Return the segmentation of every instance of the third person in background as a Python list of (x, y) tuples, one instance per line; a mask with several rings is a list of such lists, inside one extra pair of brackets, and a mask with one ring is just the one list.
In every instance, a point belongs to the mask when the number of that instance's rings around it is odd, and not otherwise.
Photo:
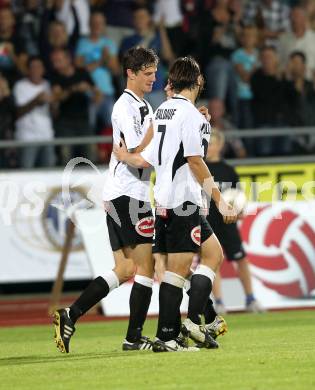
[[(222, 216), (211, 200), (209, 211), (208, 220), (224, 251), (227, 259), (230, 261), (235, 261), (239, 275), (246, 297), (245, 307), (247, 312), (260, 312), (264, 311), (255, 297), (253, 291), (248, 260), (245, 253), (238, 228), (236, 223), (225, 224)], [(208, 149), (206, 165), (223, 193), (226, 188), (237, 188), (237, 183), (239, 183), (239, 178), (234, 168), (222, 160), (220, 155), (224, 145), (224, 135), (213, 128)], [(216, 311), (222, 315), (226, 312), (222, 297), (220, 272), (217, 270), (213, 291), (216, 303)]]

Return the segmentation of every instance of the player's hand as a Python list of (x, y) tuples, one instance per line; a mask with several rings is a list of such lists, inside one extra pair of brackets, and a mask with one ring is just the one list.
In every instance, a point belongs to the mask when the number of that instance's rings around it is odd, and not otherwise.
[(205, 106), (200, 106), (202, 107), (198, 107), (200, 108), (198, 109), (200, 113), (204, 116), (207, 121), (210, 122), (211, 118), (211, 115), (210, 115), (207, 107)]
[(121, 139), (120, 145), (114, 145), (113, 148), (113, 153), (118, 161), (122, 161), (123, 163), (125, 155), (129, 152), (128, 151), (125, 143), (123, 139)]
[(238, 214), (234, 207), (231, 205), (225, 202), (223, 198), (221, 196), (219, 204), (217, 204), (217, 207), (220, 212), (222, 215), (224, 223), (229, 224), (234, 223), (236, 222), (238, 218)]

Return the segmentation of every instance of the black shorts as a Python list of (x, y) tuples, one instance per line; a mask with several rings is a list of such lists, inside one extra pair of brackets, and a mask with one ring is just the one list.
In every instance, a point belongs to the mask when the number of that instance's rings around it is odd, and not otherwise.
[(154, 220), (151, 208), (150, 203), (136, 200), (127, 196), (122, 196), (110, 201), (105, 202), (105, 210), (108, 212), (106, 217), (110, 243), (113, 251), (129, 246), (134, 246), (147, 243), (152, 244), (154, 232)]
[(202, 215), (200, 216), (201, 228), (201, 245), (213, 234), (213, 230), (209, 222), (206, 217), (207, 216)]
[(226, 224), (221, 220), (214, 218), (210, 220), (208, 219), (209, 223), (211, 223), (211, 226), (221, 245), (225, 253), (227, 260), (232, 261), (236, 261), (241, 260), (246, 257), (246, 253), (243, 247), (242, 242), (238, 228), (236, 223), (230, 224)]
[[(200, 208), (190, 202), (185, 202), (184, 204), (175, 209), (164, 209), (167, 215), (161, 215), (160, 209), (156, 208), (155, 223), (155, 237), (152, 250), (153, 253), (172, 253), (193, 252), (195, 253), (199, 251), (201, 239), (200, 228), (201, 223), (200, 212)], [(189, 215), (183, 215), (189, 206), (195, 210)], [(179, 210), (183, 210), (184, 212), (180, 214)]]

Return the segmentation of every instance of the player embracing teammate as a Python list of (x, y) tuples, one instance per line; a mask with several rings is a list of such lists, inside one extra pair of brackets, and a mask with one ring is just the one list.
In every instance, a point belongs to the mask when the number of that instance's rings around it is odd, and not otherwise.
[[(137, 350), (152, 349), (152, 344), (148, 338), (142, 336), (142, 330), (151, 300), (154, 271), (154, 265), (152, 255), (152, 246), (154, 222), (149, 199), (149, 183), (150, 171), (132, 168), (118, 161), (112, 153), (109, 170), (109, 175), (104, 190), (103, 197), (107, 214), (106, 218), (109, 236), (115, 262), (115, 267), (105, 275), (101, 275), (92, 281), (75, 302), (68, 308), (58, 310), (54, 313), (55, 335), (55, 341), (59, 350), (68, 353), (70, 340), (75, 330), (75, 324), (79, 318), (121, 284), (134, 277), (134, 282), (130, 297), (130, 317), (126, 338), (123, 344), (123, 350)], [(138, 47), (130, 49), (124, 57), (123, 64), (124, 73), (127, 79), (127, 87), (115, 104), (112, 115), (113, 135), (113, 141), (117, 146), (122, 138), (129, 152), (141, 152), (152, 137), (152, 128), (153, 112), (151, 106), (143, 98), (145, 93), (151, 92), (157, 68), (158, 58), (153, 50)]]

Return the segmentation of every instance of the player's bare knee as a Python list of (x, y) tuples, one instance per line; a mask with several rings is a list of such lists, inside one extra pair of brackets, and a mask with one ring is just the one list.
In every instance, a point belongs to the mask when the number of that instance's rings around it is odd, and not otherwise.
[(114, 269), (115, 272), (120, 282), (120, 284), (125, 282), (133, 278), (136, 272), (136, 266), (133, 260), (131, 259), (126, 258), (123, 262), (117, 265)]
[(215, 272), (220, 269), (221, 266), (223, 262), (224, 258), (223, 250), (220, 246), (217, 251), (213, 254), (211, 263), (212, 265), (212, 267), (211, 267)]
[(133, 278), (137, 270), (137, 268), (133, 260), (131, 259), (126, 259), (126, 263), (124, 268), (125, 270), (125, 276), (126, 280)]
[(192, 264), (188, 264), (182, 263), (184, 264), (173, 264), (168, 267), (167, 268), (168, 271), (172, 272), (184, 277), (185, 278), (188, 273), (189, 275), (190, 269), (190, 265)]

